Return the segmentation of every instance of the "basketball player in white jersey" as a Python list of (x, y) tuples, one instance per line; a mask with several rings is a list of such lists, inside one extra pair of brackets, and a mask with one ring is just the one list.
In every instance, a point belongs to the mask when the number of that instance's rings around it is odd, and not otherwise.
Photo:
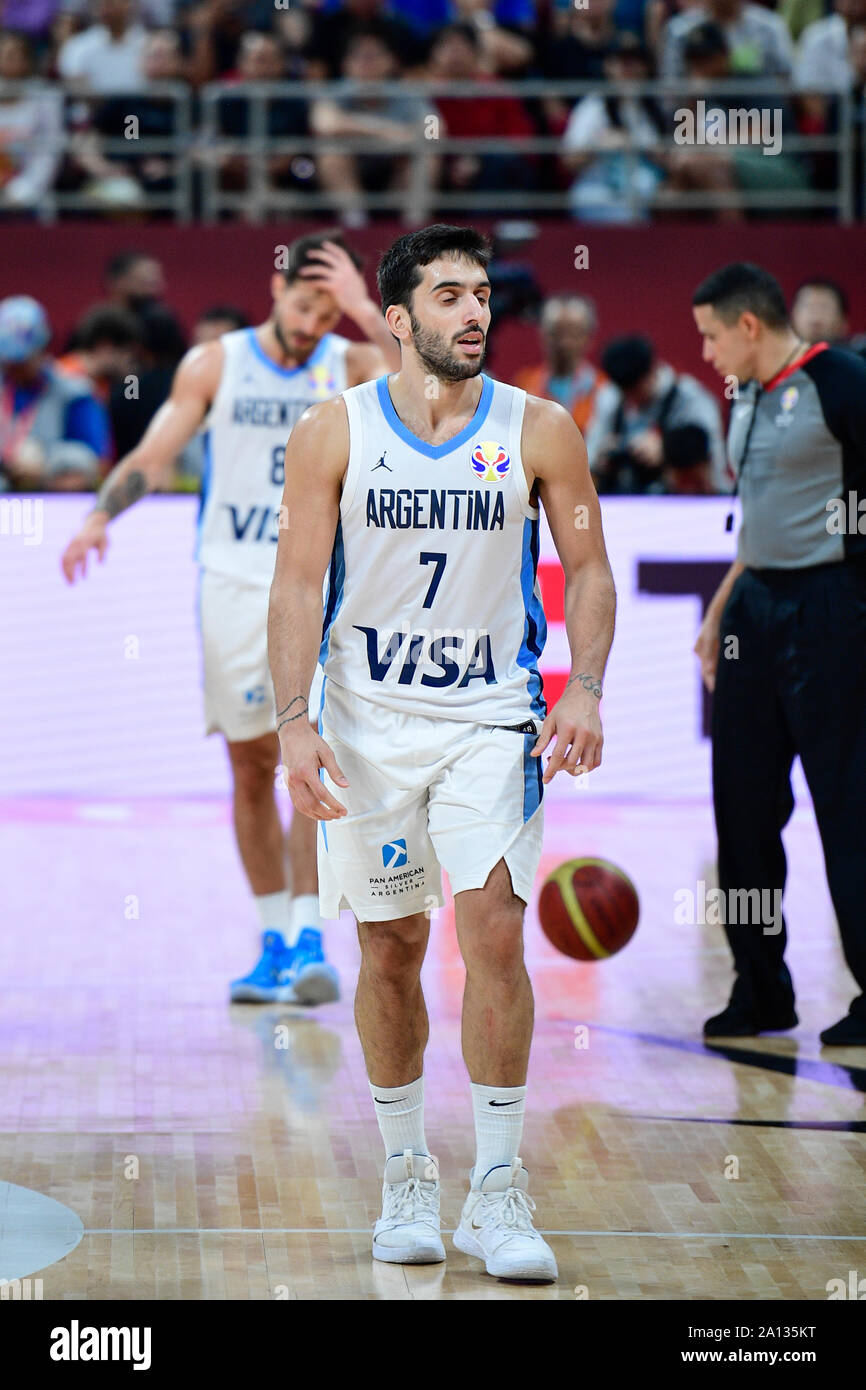
[[(382, 1215), (374, 1230), (373, 1257), (399, 1263), (441, 1262), (438, 1168), (425, 1139), (422, 1071), (428, 1024), (420, 980), (432, 906), (441, 903), (441, 865), (453, 888), (458, 939), (466, 968), (462, 1035), (475, 1115), (477, 1155), (455, 1243), (497, 1277), (555, 1279), (554, 1254), (535, 1229), (520, 1152), (534, 1001), (523, 961), (522, 925), (542, 849), (542, 787), (559, 770), (581, 775), (599, 765), (602, 742), (598, 705), (613, 629), (615, 596), (581, 433), (563, 407), (480, 375), (490, 316), (487, 242), (471, 229), (437, 225), (398, 238), (377, 271), (383, 312), (403, 354), (399, 373), (356, 387), (304, 414), (287, 444), (284, 503), (290, 524), (280, 537), (269, 615), (269, 648), (286, 780), (296, 809), (320, 822), (319, 873), (321, 907), (329, 916), (348, 906), (357, 918), (362, 960), (354, 1008), (385, 1152)], [(565, 618), (572, 659), (572, 676), (558, 704), (546, 712), (537, 664), (547, 631), (536, 580), (539, 502), (544, 506), (565, 574)], [(318, 658), (325, 668), (318, 734), (308, 718), (308, 693)], [(328, 591), (323, 621), (322, 579), (330, 560)], [(540, 756), (553, 739), (556, 746), (543, 770)]]
[[(105, 557), (108, 522), (162, 482), (179, 453), (204, 423), (205, 465), (197, 551), (201, 572), (199, 606), (203, 651), (206, 733), (220, 731), (226, 740), (233, 780), (234, 823), (239, 853), (258, 907), (263, 934), (262, 955), (250, 974), (231, 983), (232, 1000), (319, 1003), (338, 998), (337, 974), (323, 956), (316, 873), (316, 826), (305, 817), (294, 815), (285, 846), (291, 866), (293, 898), (287, 893), (282, 828), (275, 799), (274, 776), (277, 765), (276, 715), (266, 649), (267, 606), (281, 516), (284, 445), (294, 422), (309, 406), (382, 372), (400, 354), (367, 291), (356, 258), (343, 244), (340, 233), (323, 232), (299, 239), (288, 248), (285, 268), (272, 276), (273, 313), (257, 328), (230, 332), (189, 352), (178, 366), (170, 397), (154, 417), (139, 445), (112, 471), (82, 529), (65, 550), (62, 566), (69, 582), (85, 572), (90, 549)], [(355, 344), (333, 331), (344, 312), (374, 341)]]

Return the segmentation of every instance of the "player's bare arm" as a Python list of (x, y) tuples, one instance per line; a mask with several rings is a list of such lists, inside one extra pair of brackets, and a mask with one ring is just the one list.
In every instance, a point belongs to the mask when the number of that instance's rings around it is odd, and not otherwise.
[(178, 366), (169, 397), (156, 412), (139, 444), (114, 468), (100, 490), (96, 503), (77, 535), (67, 545), (61, 560), (63, 572), (69, 584), (85, 576), (89, 550), (95, 550), (101, 563), (108, 547), (107, 527), (111, 520), (159, 486), (168, 473), (178, 455), (193, 436), (204, 418), (216, 393), (222, 369), (223, 351), (221, 344), (217, 341), (190, 350)]
[(390, 332), (380, 310), (369, 294), (363, 277), (343, 248), (332, 242), (325, 242), (322, 247), (309, 250), (308, 258), (319, 263), (315, 266), (309, 265), (300, 271), (300, 278), (330, 293), (343, 313), (354, 321), (369, 342), (352, 345), (347, 354), (347, 369), (350, 387), (392, 371), (398, 371), (401, 363), (399, 344)]
[(744, 570), (744, 566), (736, 560), (726, 574), (708, 606), (695, 643), (694, 650), (700, 661), (702, 678), (708, 691), (714, 692), (719, 653), (720, 623), (722, 613), (735, 583)]
[(532, 755), (540, 756), (555, 738), (555, 747), (542, 777), (546, 783), (563, 768), (572, 775), (592, 770), (600, 764), (603, 739), (599, 710), (604, 672), (613, 636), (615, 613), (615, 590), (605, 547), (598, 498), (589, 471), (584, 440), (570, 415), (559, 404), (528, 396), (524, 418), (522, 453), (530, 494), (536, 493), (545, 512), (565, 576), (565, 622), (571, 656), (571, 673), (563, 695), (547, 714)]
[(277, 727), (287, 786), (295, 809), (316, 820), (330, 820), (346, 814), (346, 808), (327, 791), (318, 773), (323, 767), (338, 785), (348, 785), (329, 747), (311, 725), (307, 702), (321, 642), (323, 618), (323, 582), (332, 551), (339, 515), (341, 485), (349, 456), (349, 432), (345, 406), (339, 397), (306, 410), (292, 430), (285, 452), (285, 476), (282, 517), (268, 616), (269, 661), (276, 697)]

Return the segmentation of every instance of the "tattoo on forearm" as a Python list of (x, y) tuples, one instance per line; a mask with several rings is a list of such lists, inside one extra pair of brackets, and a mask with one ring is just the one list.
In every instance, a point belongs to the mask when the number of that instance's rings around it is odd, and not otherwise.
[(114, 518), (143, 497), (148, 489), (144, 473), (139, 470), (134, 470), (125, 477), (119, 480), (109, 477), (99, 492), (96, 508), (107, 512), (110, 518)]
[(600, 700), (602, 695), (602, 686), (601, 681), (591, 674), (585, 673), (578, 673), (569, 678), (566, 688), (576, 681), (580, 682), (583, 688)]
[[(285, 708), (277, 713), (277, 733), (284, 724), (291, 722), (308, 714), (308, 705), (306, 700), (301, 695), (293, 698)], [(293, 713), (289, 713), (294, 704), (299, 702), (301, 703), (301, 709)]]

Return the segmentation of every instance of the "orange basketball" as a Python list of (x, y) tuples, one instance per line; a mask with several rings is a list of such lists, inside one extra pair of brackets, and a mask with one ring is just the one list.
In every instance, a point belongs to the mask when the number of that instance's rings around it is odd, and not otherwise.
[(575, 959), (590, 961), (606, 958), (621, 950), (634, 934), (639, 920), (639, 899), (634, 885), (622, 869), (608, 861), (595, 858), (584, 858), (566, 861), (550, 873), (543, 883), (538, 900), (538, 917), (545, 935), (558, 950)]

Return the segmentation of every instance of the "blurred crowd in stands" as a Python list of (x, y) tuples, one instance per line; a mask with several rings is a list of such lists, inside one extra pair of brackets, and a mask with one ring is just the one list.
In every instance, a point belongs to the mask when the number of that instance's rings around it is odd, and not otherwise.
[[(736, 199), (757, 189), (787, 196), (834, 187), (839, 175), (839, 152), (795, 148), (767, 159), (753, 142), (712, 153), (698, 143), (678, 146), (673, 139), (673, 111), (688, 107), (704, 122), (698, 99), (722, 80), (742, 84), (740, 97), (727, 97), (724, 105), (763, 105), (778, 111), (783, 135), (832, 136), (840, 130), (840, 98), (857, 99), (856, 140), (862, 140), (862, 100), (866, 71), (866, 0), (780, 0), (778, 8), (739, 0), (318, 0), (0, 0), (0, 216), (35, 215), (49, 190), (78, 195), (77, 212), (129, 215), (177, 187), (178, 167), (216, 170), (220, 188), (241, 193), (251, 185), (250, 160), (235, 143), (256, 132), (249, 92), (267, 83), (283, 83), (283, 91), (264, 107), (262, 134), (309, 143), (291, 153), (267, 155), (267, 177), (274, 188), (330, 195), (332, 212), (350, 227), (366, 220), (365, 194), (406, 191), (404, 213), (410, 220), (412, 161), (405, 142), (427, 135), (433, 187), (443, 193), (509, 190), (532, 212), (532, 195), (561, 193), (563, 205), (581, 220), (618, 222), (673, 215), (673, 195), (699, 191), (729, 195), (706, 215), (737, 221), (747, 213)], [(393, 95), (351, 93), (307, 99), (291, 92), (293, 82), (339, 80), (395, 83)], [(525, 79), (555, 83), (590, 81), (597, 88), (583, 96), (497, 94), (497, 85)], [(684, 83), (676, 100), (636, 93), (634, 83), (656, 77)], [(214, 126), (203, 131), (202, 90), (221, 83)], [(322, 139), (361, 137), (371, 142), (366, 153), (319, 148)], [(191, 129), (163, 85), (167, 82), (190, 94)], [(447, 86), (468, 81), (484, 84), (484, 98), (448, 94)], [(549, 151), (521, 154), (520, 143), (536, 136), (554, 141)], [(166, 142), (176, 136), (178, 148), (135, 152), (135, 139)], [(435, 153), (435, 138), (466, 140), (466, 152)], [(501, 137), (512, 143), (502, 152), (477, 151), (474, 141)], [(443, 84), (435, 99), (418, 92), (419, 79)], [(785, 83), (782, 97), (761, 84)]]
[[(214, 303), (200, 314), (188, 339), (168, 303), (162, 266), (153, 256), (133, 250), (115, 255), (105, 268), (105, 299), (87, 310), (65, 344), (52, 354), (52, 330), (44, 307), (28, 295), (0, 300), (0, 492), (85, 491), (96, 488), (115, 462), (136, 445), (151, 418), (169, 393), (175, 368), (187, 348), (250, 324), (243, 307)], [(531, 393), (556, 400), (571, 413), (584, 434), (594, 480), (600, 495), (705, 495), (730, 492), (734, 482), (725, 460), (723, 415), (718, 400), (693, 377), (660, 358), (651, 340), (640, 334), (603, 339), (594, 303), (586, 296), (523, 297), (512, 288), (509, 312), (527, 322), (537, 320), (542, 348), (540, 359), (516, 372), (513, 382)], [(866, 334), (851, 337), (846, 292), (837, 282), (817, 277), (800, 285), (790, 311), (796, 332), (807, 342), (829, 342), (866, 356)], [(204, 454), (198, 437), (178, 460), (166, 490), (196, 491), (200, 485)]]

